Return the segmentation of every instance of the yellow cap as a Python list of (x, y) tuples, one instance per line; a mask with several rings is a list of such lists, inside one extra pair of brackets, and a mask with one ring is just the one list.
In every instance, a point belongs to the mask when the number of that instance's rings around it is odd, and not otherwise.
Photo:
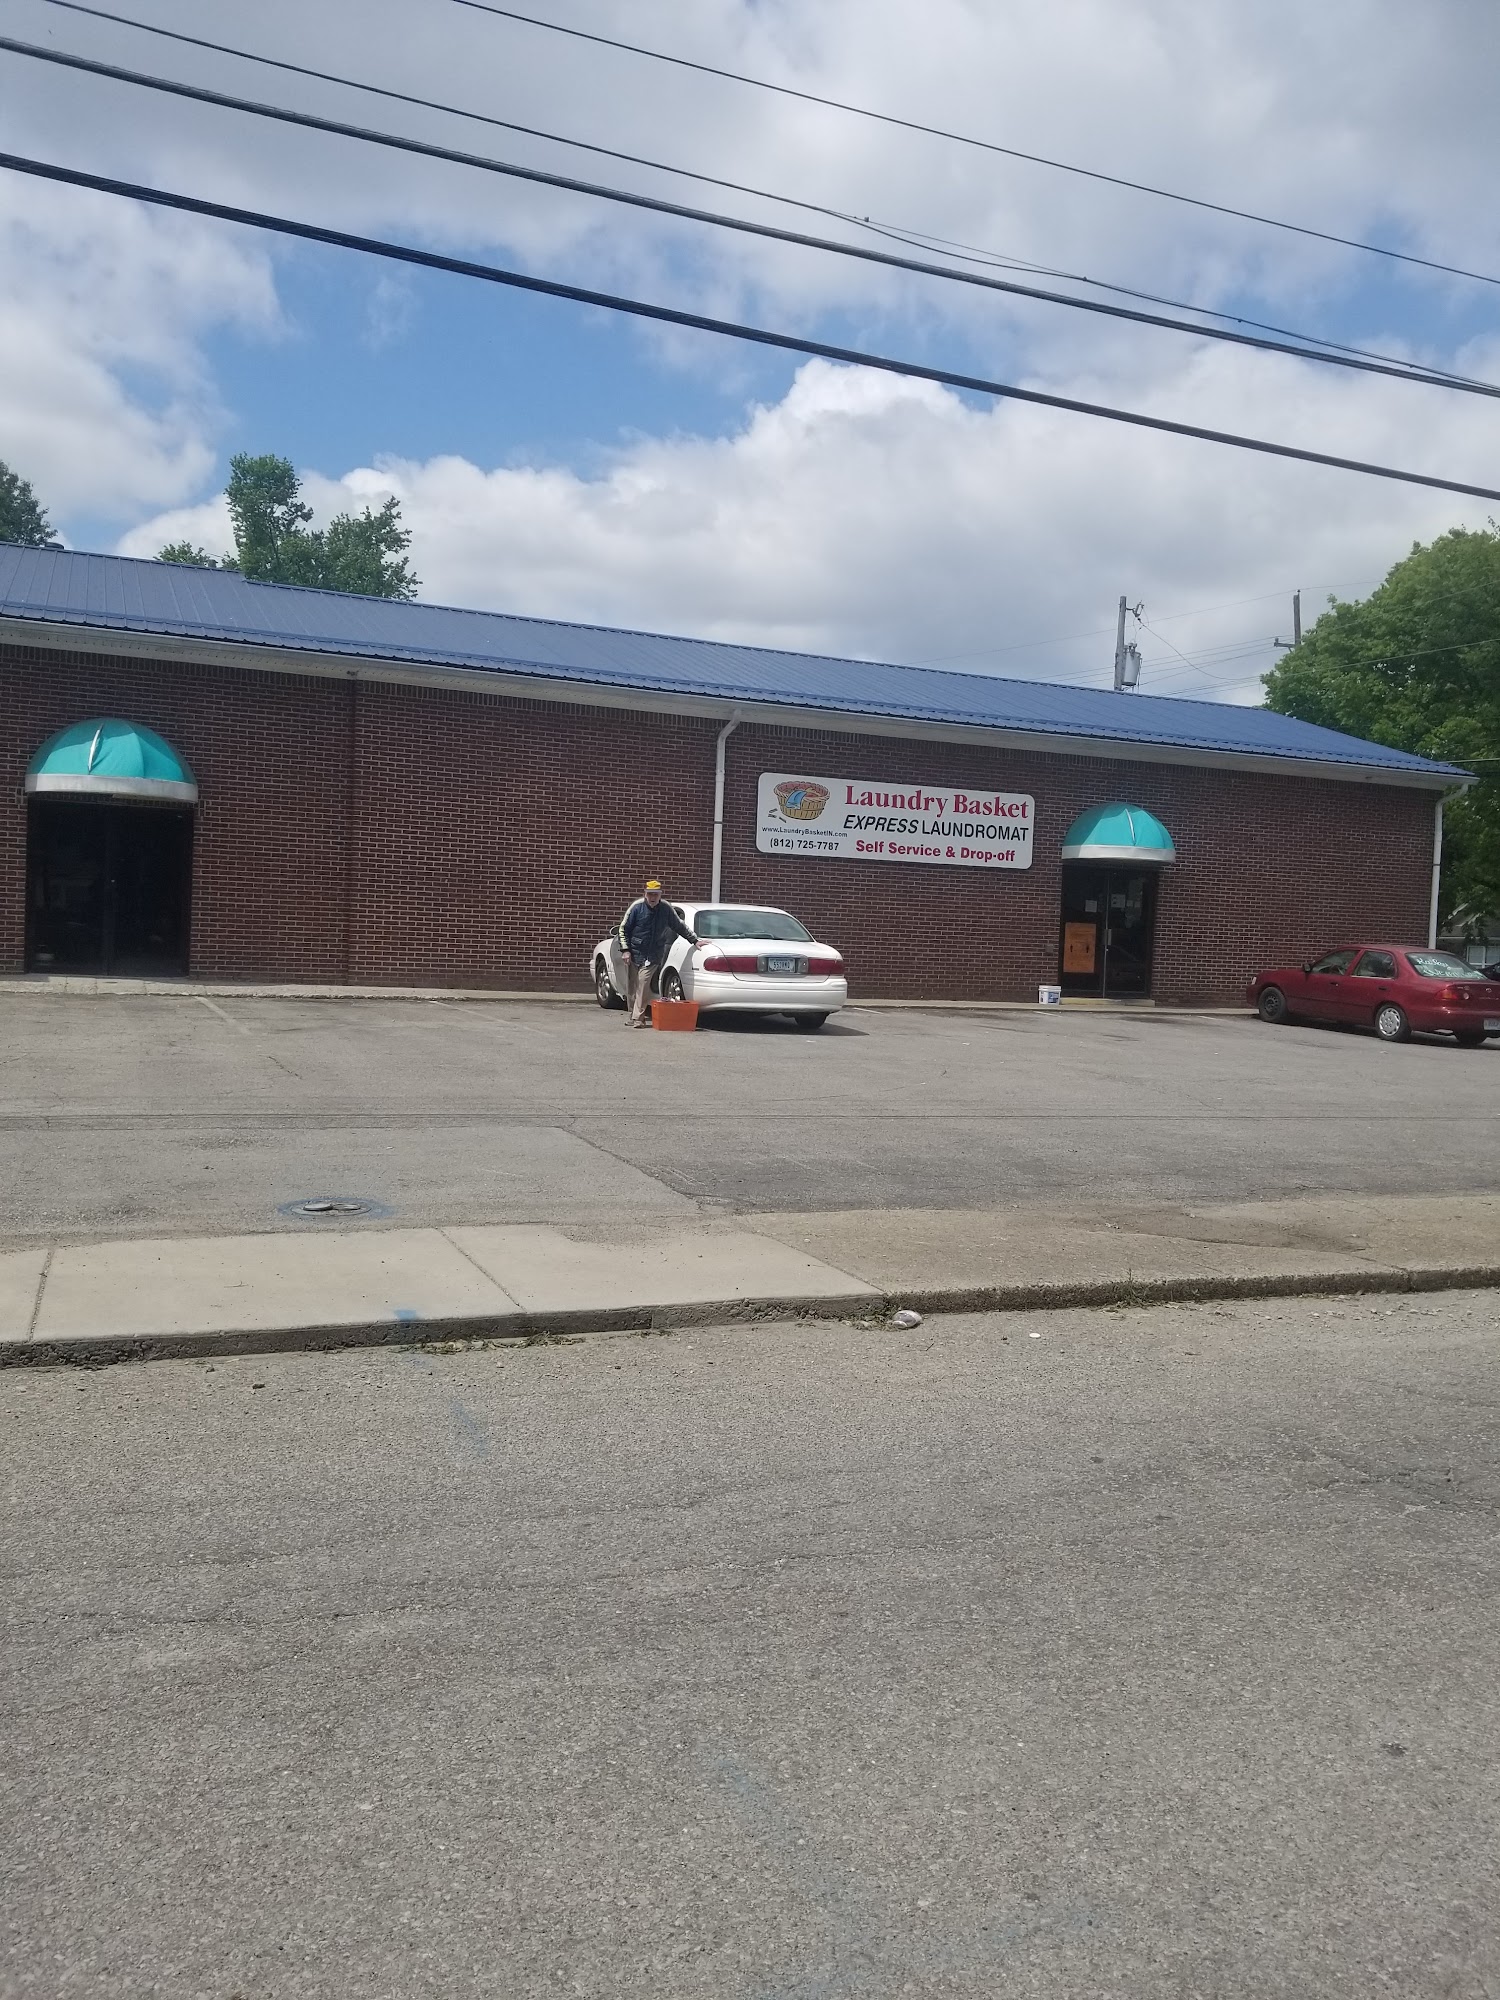
[(647, 891), (655, 890), (660, 891), (662, 886), (659, 880), (651, 879), (646, 882), (645, 887)]

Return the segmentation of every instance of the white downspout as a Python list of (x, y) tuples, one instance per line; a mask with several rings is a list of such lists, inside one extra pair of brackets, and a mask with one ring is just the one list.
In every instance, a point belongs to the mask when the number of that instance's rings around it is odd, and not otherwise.
[(710, 902), (718, 903), (721, 899), (721, 892), (725, 775), (725, 755), (727, 739), (739, 725), (740, 717), (732, 716), (717, 735), (715, 751), (715, 779)]
[(1430, 950), (1436, 947), (1438, 938), (1440, 877), (1443, 843), (1443, 826), (1445, 794), (1439, 793), (1435, 805), (1428, 944)]

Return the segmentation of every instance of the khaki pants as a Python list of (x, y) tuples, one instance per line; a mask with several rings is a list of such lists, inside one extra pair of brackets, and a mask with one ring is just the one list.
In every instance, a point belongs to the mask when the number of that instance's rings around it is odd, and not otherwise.
[(632, 1027), (646, 1026), (649, 1022), (652, 977), (656, 967), (650, 964), (638, 967), (632, 960), (629, 965), (629, 979), (630, 1023)]

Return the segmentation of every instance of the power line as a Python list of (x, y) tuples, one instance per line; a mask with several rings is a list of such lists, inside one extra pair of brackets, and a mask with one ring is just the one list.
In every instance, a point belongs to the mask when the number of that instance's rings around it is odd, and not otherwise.
[(107, 177), (1, 152), (0, 167), (27, 175), (332, 246), (674, 325), (983, 395), (1013, 400), (1277, 457), (1498, 502), (1500, 490), (1475, 485), (1079, 400), (743, 323), (737, 323), (421, 249)]
[(1101, 301), (1050, 291), (752, 221), (488, 157), (223, 92), (0, 36), (0, 50), (179, 98), (585, 196), (888, 268), (1165, 330), (1418, 384), (1500, 399), (1500, 385), (1426, 369), (1320, 350), (1218, 327), (1206, 327)]
[[(1013, 642), (999, 647), (985, 647), (905, 663), (917, 667), (934, 667), (956, 660), (988, 659), (1019, 650), (1036, 650), (1056, 645), (1080, 643), (1112, 636), (1114, 627), (1084, 633)], [(1154, 623), (1159, 624), (1212, 615), (1217, 612), (1284, 598), (1291, 586), (1279, 590), (1171, 614), (1158, 614)], [(1324, 587), (1315, 584), (1303, 588), (1314, 589)], [(1234, 645), (1249, 644), (1237, 640)], [(1358, 580), (1375, 582), (1380, 579)]]
[(1500, 285), (1500, 278), (1344, 236), (1047, 157), (724, 68), (534, 16), (484, 0), (454, 0), (465, 8), (831, 109), (869, 120), (1169, 201), (1487, 285)]
[[(962, 260), (1083, 285), (1179, 311), (1190, 312), (1285, 339), (1410, 369), (1417, 365), (1408, 360), (1217, 309), (1013, 257), (896, 224), (880, 222), (824, 204), (793, 197), (515, 121), (240, 48), (133, 18), (77, 0), (47, 0), (48, 5), (239, 60), (563, 146), (825, 217), (913, 247), (932, 249)], [(1467, 380), (1448, 371), (1427, 370), (1453, 380)]]
[[(1179, 677), (1184, 668), (1214, 688), (1237, 684), (1235, 677), (1227, 682), (1210, 673), (1205, 666), (1192, 659), (1147, 621), (1142, 619), (1142, 626), (1170, 650), (1182, 664), (1177, 668), (1168, 668), (1167, 677)], [(1220, 667), (1255, 657), (1262, 652), (1262, 644), (1239, 642), (1238, 647), (1220, 649), (1204, 657), (1216, 657)]]

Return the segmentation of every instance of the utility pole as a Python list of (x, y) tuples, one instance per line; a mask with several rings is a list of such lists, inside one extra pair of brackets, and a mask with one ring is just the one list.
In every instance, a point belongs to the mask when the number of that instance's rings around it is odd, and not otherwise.
[(1292, 601), (1293, 639), (1290, 643), (1280, 640), (1279, 636), (1272, 642), (1276, 650), (1287, 650), (1299, 646), (1302, 638), (1301, 593), (1299, 589), (1294, 592)]
[(1134, 691), (1138, 683), (1141, 664), (1139, 650), (1134, 643), (1127, 645), (1125, 639), (1125, 626), (1127, 615), (1140, 618), (1144, 606), (1129, 607), (1126, 595), (1119, 598), (1116, 646), (1114, 660), (1114, 691)]

